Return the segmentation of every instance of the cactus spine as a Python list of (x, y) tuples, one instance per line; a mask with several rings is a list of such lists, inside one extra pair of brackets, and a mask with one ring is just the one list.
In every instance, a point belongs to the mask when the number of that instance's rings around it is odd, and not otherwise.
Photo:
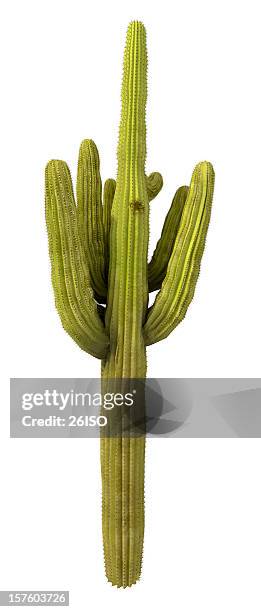
[[(102, 202), (98, 152), (93, 140), (84, 140), (80, 148), (77, 182), (77, 207), (75, 202), (69, 169), (64, 161), (52, 160), (46, 166), (46, 217), (56, 306), (64, 328), (82, 349), (101, 360), (103, 388), (106, 389), (107, 381), (146, 378), (146, 346), (167, 337), (183, 318), (193, 297), (209, 222), (214, 183), (214, 172), (210, 163), (202, 162), (195, 167), (189, 187), (180, 187), (175, 195), (152, 259), (148, 265), (149, 203), (163, 187), (160, 173), (145, 174), (146, 140), (145, 112), (147, 93), (147, 57), (145, 28), (142, 23), (136, 21), (129, 24), (125, 49), (122, 88), (122, 104), (118, 148), (118, 163), (117, 180), (109, 179), (105, 182)], [(124, 587), (133, 585), (140, 577), (144, 527), (144, 463), (145, 437), (106, 437), (101, 438), (101, 464), (103, 499), (103, 537), (106, 575), (111, 584)], [(156, 289), (160, 289), (152, 307), (148, 308), (148, 294)]]

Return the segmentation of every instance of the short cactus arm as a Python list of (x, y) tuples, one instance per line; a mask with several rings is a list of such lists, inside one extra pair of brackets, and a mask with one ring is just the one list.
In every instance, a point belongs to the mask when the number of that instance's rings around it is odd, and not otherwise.
[(90, 283), (90, 277), (81, 240), (78, 232), (77, 217), (70, 172), (65, 161), (53, 160), (47, 164), (45, 176), (46, 184), (46, 218), (49, 242), (49, 247), (52, 270), (52, 277), (56, 306), (64, 328), (83, 350), (98, 358), (105, 358), (108, 348), (108, 338), (105, 332), (104, 326), (99, 316)]
[(110, 237), (111, 215), (112, 206), (116, 187), (116, 181), (110, 178), (105, 181), (103, 195), (103, 215), (104, 237), (104, 243), (105, 265), (105, 276), (108, 280), (109, 262), (109, 257)]
[(160, 288), (165, 277), (169, 261), (174, 245), (178, 231), (182, 214), (188, 191), (188, 187), (182, 186), (177, 191), (174, 197), (170, 208), (164, 223), (161, 236), (157, 244), (151, 260), (148, 266), (148, 273), (149, 291), (151, 292)]
[(157, 342), (168, 336), (184, 317), (188, 307), (193, 297), (200, 267), (201, 258), (204, 250), (205, 240), (209, 222), (214, 184), (214, 173), (211, 163), (203, 162), (197, 165), (193, 173), (191, 182), (174, 247), (162, 286), (151, 309), (149, 309), (147, 318), (144, 328), (145, 341), (147, 345)]
[(158, 194), (162, 188), (163, 184), (163, 179), (161, 174), (157, 172), (152, 172), (146, 179), (147, 183), (147, 187), (148, 197), (149, 201), (153, 200)]
[(78, 163), (77, 184), (77, 212), (79, 231), (82, 237), (82, 240), (90, 271), (91, 280), (91, 284), (98, 301), (103, 301), (107, 294), (107, 290), (105, 278), (104, 230), (103, 227), (103, 217), (101, 193), (102, 189), (101, 183), (99, 155), (95, 143), (91, 140), (84, 140), (80, 147)]

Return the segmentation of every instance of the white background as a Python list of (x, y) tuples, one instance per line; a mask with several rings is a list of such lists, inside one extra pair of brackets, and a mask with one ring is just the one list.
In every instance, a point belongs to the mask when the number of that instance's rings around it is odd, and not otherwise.
[(9, 440), (9, 377), (86, 377), (99, 376), (99, 362), (79, 350), (62, 328), (55, 310), (51, 286), (44, 215), (44, 165), (49, 158), (58, 157), (68, 161), (75, 179), (78, 147), (83, 138), (94, 138), (100, 152), (102, 177), (115, 176), (123, 50), (128, 21), (141, 18), (147, 27), (149, 59), (149, 95), (147, 113), (148, 148), (147, 171), (160, 170), (164, 177), (164, 190), (151, 205), (151, 253), (177, 185), (188, 183), (195, 163), (208, 158), (216, 169), (216, 185), (212, 219), (195, 298), (184, 321), (168, 339), (148, 349), (149, 376), (258, 377), (260, 373), (260, 235), (261, 231), (260, 172), (260, 18), (258, 2), (193, 0), (149, 2), (134, 0), (128, 3), (54, 0), (9, 1), (1, 4), (2, 109), (1, 114), (1, 211), (2, 287), (1, 346), (3, 350), (0, 462), (0, 589), (70, 589), (72, 612), (103, 608), (116, 612), (145, 606), (155, 611), (163, 606), (182, 612), (246, 612), (261, 612), (260, 574), (261, 516), (260, 475), (260, 440), (149, 440), (147, 447), (146, 500), (146, 530), (142, 581), (131, 589), (117, 590), (105, 582), (101, 541), (101, 495), (98, 440)]

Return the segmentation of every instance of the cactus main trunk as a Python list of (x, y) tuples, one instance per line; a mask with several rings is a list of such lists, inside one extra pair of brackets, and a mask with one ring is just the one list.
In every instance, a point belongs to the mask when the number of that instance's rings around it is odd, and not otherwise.
[[(146, 376), (146, 355), (142, 329), (148, 304), (148, 288), (147, 265), (149, 221), (149, 210), (145, 168), (146, 144), (145, 111), (147, 91), (147, 73), (146, 38), (144, 26), (135, 21), (128, 29), (124, 60), (124, 72), (122, 87), (122, 106), (118, 148), (118, 169), (116, 187), (111, 215), (108, 299), (105, 322), (105, 326), (110, 339), (110, 352), (102, 367), (103, 386), (110, 379), (139, 379)], [(144, 436), (126, 438), (120, 436), (101, 440), (101, 461), (103, 496), (103, 537), (106, 573), (109, 581), (118, 586), (131, 586), (140, 576), (144, 527), (144, 459), (145, 441)]]
[(146, 366), (144, 342), (142, 329), (145, 319), (148, 302), (148, 275), (147, 268), (149, 225), (149, 206), (145, 170), (146, 142), (145, 111), (147, 92), (147, 71), (146, 38), (144, 25), (135, 21), (128, 29), (124, 60), (124, 67), (122, 89), (122, 105), (118, 149), (118, 168), (115, 193), (111, 213), (110, 240), (110, 252), (108, 292), (105, 327), (110, 339), (110, 353), (106, 363), (105, 375), (111, 378), (111, 371), (124, 378), (142, 377), (146, 375)]
[[(132, 436), (130, 431), (124, 429), (124, 418), (119, 414), (117, 418), (117, 428), (111, 425), (112, 431), (111, 435), (101, 437), (100, 444), (100, 449), (102, 484), (102, 523), (105, 569), (107, 578), (113, 585), (126, 587), (134, 584), (140, 577), (142, 559), (144, 528), (144, 482), (145, 460), (145, 435)], [(102, 369), (102, 389), (105, 394), (106, 390), (124, 393), (132, 390), (131, 379), (120, 379), (120, 370), (110, 359), (110, 377), (117, 376), (115, 389), (113, 385), (113, 380), (107, 378), (107, 368), (106, 363)], [(122, 434), (115, 434), (122, 427)], [(145, 350), (144, 352), (144, 368), (145, 366)]]

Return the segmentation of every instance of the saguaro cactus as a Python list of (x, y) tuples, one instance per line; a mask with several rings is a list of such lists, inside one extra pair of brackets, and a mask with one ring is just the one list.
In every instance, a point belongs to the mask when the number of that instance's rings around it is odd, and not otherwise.
[[(84, 140), (80, 148), (77, 183), (77, 207), (75, 203), (70, 172), (65, 162), (58, 160), (49, 161), (46, 168), (46, 214), (55, 301), (64, 328), (82, 349), (102, 360), (102, 380), (121, 379), (143, 379), (146, 375), (146, 346), (166, 338), (184, 317), (193, 297), (209, 222), (214, 182), (214, 172), (210, 163), (202, 162), (195, 167), (189, 187), (183, 186), (176, 192), (151, 261), (148, 264), (149, 203), (162, 188), (162, 176), (157, 172), (145, 176), (146, 140), (145, 113), (147, 91), (147, 58), (145, 29), (142, 23), (135, 21), (129, 25), (126, 42), (122, 88), (122, 104), (118, 148), (118, 168), (116, 182), (109, 178), (104, 185), (103, 204), (98, 152), (93, 140)], [(144, 525), (144, 436), (109, 438), (105, 436), (101, 441), (101, 462), (103, 501), (103, 534), (106, 574), (109, 581), (119, 587), (131, 586), (140, 578)], [(149, 291), (160, 289), (152, 307), (148, 308)]]

